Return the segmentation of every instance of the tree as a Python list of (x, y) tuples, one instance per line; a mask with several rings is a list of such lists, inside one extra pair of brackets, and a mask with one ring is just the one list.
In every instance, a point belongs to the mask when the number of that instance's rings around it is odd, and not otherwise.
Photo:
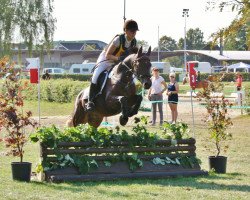
[(13, 43), (14, 39), (18, 38), (18, 43), (24, 42), (28, 47), (30, 53), (34, 44), (44, 44), (48, 49), (52, 40), (55, 27), (55, 20), (52, 15), (53, 11), (53, 5), (54, 0), (0, 0), (0, 50), (1, 54), (10, 54), (11, 48), (11, 44)]
[[(176, 50), (178, 49), (176, 40), (175, 40), (171, 37), (165, 35), (161, 37), (159, 41), (160, 49), (162, 51), (171, 51)], [(158, 50), (158, 46), (156, 49)]]
[(249, 0), (212, 0), (208, 1), (208, 9), (212, 9), (219, 8), (221, 12), (222, 11), (227, 7), (231, 7), (232, 11), (238, 11), (238, 14), (236, 18), (234, 23), (233, 23), (228, 27), (220, 30), (212, 35), (214, 42), (215, 43), (222, 36), (225, 38), (234, 34), (238, 32), (238, 30), (242, 28), (244, 26), (246, 26), (246, 44), (249, 51), (250, 49), (250, 4)]
[[(204, 40), (203, 32), (198, 28), (194, 29), (193, 29), (192, 28), (187, 31), (186, 40), (187, 49), (189, 50), (193, 50), (194, 49), (199, 50), (203, 49), (206, 44)], [(182, 38), (180, 38), (178, 44), (179, 49), (183, 49), (184, 47), (184, 39)]]
[(165, 59), (162, 60), (165, 62), (169, 62), (171, 66), (179, 68), (177, 67), (183, 67), (183, 62), (182, 57), (178, 56), (172, 56), (174, 57), (169, 57)]
[[(233, 33), (226, 38), (225, 37), (224, 45), (224, 49), (227, 50), (246, 50), (248, 49), (247, 42), (247, 33), (246, 29), (247, 29), (246, 25), (243, 25), (238, 31), (238, 32)], [(236, 21), (232, 22), (233, 23)]]
[(149, 45), (147, 41), (143, 40), (137, 40), (137, 43), (138, 47), (142, 46), (143, 48), (143, 50), (147, 50), (149, 47)]

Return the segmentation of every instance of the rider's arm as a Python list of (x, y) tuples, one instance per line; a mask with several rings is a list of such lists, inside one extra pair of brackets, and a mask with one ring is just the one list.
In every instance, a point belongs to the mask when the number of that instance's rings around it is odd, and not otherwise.
[(115, 45), (111, 44), (108, 48), (106, 54), (105, 55), (107, 60), (111, 60), (118, 61), (119, 59), (119, 57), (112, 55), (116, 49), (117, 47)]

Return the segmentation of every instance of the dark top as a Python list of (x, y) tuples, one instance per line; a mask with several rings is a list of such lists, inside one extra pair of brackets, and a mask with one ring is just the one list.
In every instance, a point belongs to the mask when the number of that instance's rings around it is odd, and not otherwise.
[[(169, 95), (168, 98), (169, 103), (178, 103), (178, 94), (174, 94), (176, 93)], [(176, 91), (175, 83), (177, 82), (174, 83), (174, 84), (169, 83), (168, 86), (168, 91)]]

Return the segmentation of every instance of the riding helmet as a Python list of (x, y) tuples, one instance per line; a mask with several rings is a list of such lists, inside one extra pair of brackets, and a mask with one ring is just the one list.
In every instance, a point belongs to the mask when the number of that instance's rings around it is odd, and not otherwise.
[(139, 31), (137, 22), (131, 19), (132, 20), (129, 20), (125, 21), (123, 29), (124, 31), (127, 30), (135, 31)]

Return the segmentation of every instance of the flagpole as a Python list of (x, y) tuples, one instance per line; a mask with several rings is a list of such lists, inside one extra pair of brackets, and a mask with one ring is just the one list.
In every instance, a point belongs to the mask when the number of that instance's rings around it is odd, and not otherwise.
[(38, 118), (39, 126), (42, 125), (40, 123), (41, 119), (40, 106), (40, 60), (41, 59), (37, 58), (37, 62), (38, 72), (38, 114), (39, 120)]

